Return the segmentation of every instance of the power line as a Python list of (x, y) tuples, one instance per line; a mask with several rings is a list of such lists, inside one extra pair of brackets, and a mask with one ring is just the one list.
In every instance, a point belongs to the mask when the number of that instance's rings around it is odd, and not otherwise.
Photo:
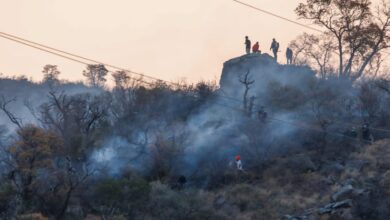
[(46, 49), (32, 45), (21, 41), (17, 40), (11, 38), (0, 34), (0, 37), (13, 41), (17, 43), (19, 43), (32, 48), (36, 49), (52, 54), (69, 60), (86, 65), (89, 65), (89, 63), (78, 60), (67, 56), (62, 55), (58, 53), (56, 53)]
[(278, 18), (289, 22), (300, 26), (303, 27), (313, 30), (317, 32), (319, 32), (323, 33), (323, 31), (319, 29), (312, 27), (309, 26), (298, 22), (288, 18), (284, 17), (281, 16), (271, 12), (257, 7), (247, 3), (237, 0), (232, 0), (237, 3), (245, 6), (256, 10), (261, 12)]
[[(13, 37), (8, 37), (13, 35), (6, 34), (2, 32), (0, 32), (0, 37), (7, 39), (14, 42), (22, 44), (26, 46), (46, 52), (75, 62), (86, 65), (91, 65), (88, 63), (59, 53), (64, 53), (68, 55), (83, 59), (100, 64), (101, 64), (117, 69), (132, 73), (134, 73), (133, 71), (124, 70), (118, 67), (116, 67), (112, 65), (103, 63), (74, 54), (65, 52), (61, 50), (56, 49), (40, 44), (18, 37), (14, 37), (18, 39), (14, 39)], [(227, 99), (241, 103), (242, 101), (235, 98), (219, 94), (219, 95), (216, 96)], [(162, 81), (173, 85), (177, 85), (178, 84), (168, 81), (162, 80), (158, 78), (152, 77), (147, 77), (158, 81)], [(134, 78), (133, 80), (150, 85), (154, 85), (154, 84), (141, 79), (136, 79)], [(370, 129), (377, 130), (378, 130), (390, 132), (390, 130), (378, 128), (372, 128)], [(135, 73), (137, 74), (141, 76), (145, 76), (143, 74)], [(107, 72), (113, 73), (115, 72), (107, 70), (109, 71)], [(58, 52), (55, 52), (50, 50), (54, 50)], [(35, 44), (39, 46), (31, 45)], [(260, 107), (257, 105), (253, 105), (258, 107)], [(8, 36), (3, 36), (6, 35)]]
[[(164, 80), (148, 75), (123, 68), (103, 62), (93, 59), (92, 59), (62, 50), (49, 46), (22, 38), (14, 35), (3, 32), (0, 32), (0, 37), (2, 37), (6, 38), (10, 40), (14, 40), (16, 39), (21, 43), (21, 41), (31, 44), (37, 45), (42, 48), (46, 48), (45, 52), (48, 52), (61, 57), (66, 58), (58, 53), (66, 54), (67, 55), (81, 59), (94, 63), (101, 64), (114, 69), (120, 70), (134, 74), (138, 75), (142, 77), (148, 78), (153, 80), (160, 81), (170, 84), (178, 86), (180, 84), (172, 82), (165, 80)], [(22, 43), (28, 46), (32, 46), (25, 43)], [(59, 52), (57, 53), (52, 53), (53, 50), (54, 51)], [(89, 65), (84, 62), (82, 63), (87, 65)], [(34, 48), (39, 49), (41, 48), (34, 47)], [(77, 61), (75, 60), (73, 61), (80, 62), (79, 60)], [(52, 50), (52, 51), (48, 51), (48, 50)]]
[[(59, 53), (51, 51), (47, 49), (36, 46), (33, 45), (25, 42), (8, 37), (0, 34), (0, 37), (7, 39), (14, 42), (19, 43), (32, 48), (43, 51), (62, 58), (82, 64), (87, 65), (87, 66), (91, 64), (68, 56), (63, 55)], [(141, 79), (139, 79), (133, 78), (133, 80), (144, 83), (149, 85), (153, 85), (153, 83), (148, 82)], [(108, 72), (112, 73), (116, 73), (115, 72), (108, 70)]]
[[(325, 32), (321, 30), (304, 24), (298, 22), (288, 18), (278, 15), (274, 13), (260, 8), (250, 4), (243, 2), (239, 0), (231, 0), (233, 1), (244, 6), (251, 8), (258, 11), (269, 15), (283, 20), (294, 24), (320, 33), (324, 33)], [(390, 52), (382, 51), (382, 52), (390, 55)]]

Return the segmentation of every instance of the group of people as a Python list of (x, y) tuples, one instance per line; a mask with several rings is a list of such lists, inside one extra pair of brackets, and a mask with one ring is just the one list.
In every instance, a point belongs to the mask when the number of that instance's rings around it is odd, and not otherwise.
[[(261, 53), (260, 49), (259, 42), (256, 42), (252, 47), (252, 44), (248, 36), (246, 36), (245, 39), (245, 44), (246, 54), (250, 54), (252, 48), (252, 53)], [(274, 57), (275, 60), (277, 61), (280, 44), (276, 41), (275, 37), (272, 41), (271, 45), (270, 50), (272, 50)], [(289, 48), (286, 49), (286, 54), (287, 64), (292, 64), (293, 56), (293, 51)]]

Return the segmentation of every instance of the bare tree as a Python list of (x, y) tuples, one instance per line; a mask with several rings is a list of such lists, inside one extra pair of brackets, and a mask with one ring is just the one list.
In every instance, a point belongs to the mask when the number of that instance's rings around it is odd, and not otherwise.
[(1, 96), (0, 103), (0, 110), (2, 110), (13, 124), (15, 124), (19, 129), (22, 128), (23, 124), (21, 119), (17, 117), (9, 110), (8, 105), (13, 102), (17, 100), (15, 99), (6, 100), (4, 96)]
[(329, 74), (333, 72), (332, 62), (333, 55), (333, 51), (335, 46), (328, 34), (318, 35), (320, 36), (304, 33), (291, 42), (289, 46), (295, 53), (294, 63), (297, 63), (303, 65), (307, 65), (312, 67), (317, 70), (318, 73), (321, 78), (326, 78)]
[(92, 137), (97, 128), (96, 126), (104, 120), (107, 108), (106, 104), (109, 105), (109, 102), (102, 97), (93, 97), (89, 95), (85, 95), (69, 96), (63, 93), (59, 94), (50, 91), (49, 102), (41, 106), (40, 113), (41, 122), (48, 128), (56, 130), (64, 138), (66, 149), (70, 151), (74, 151), (75, 155), (82, 156), (86, 147), (91, 147), (96, 139)]
[(88, 163), (84, 164), (84, 169), (75, 169), (72, 164), (72, 161), (68, 158), (66, 158), (67, 164), (61, 172), (57, 174), (60, 180), (64, 180), (60, 182), (59, 181), (56, 189), (60, 190), (65, 191), (63, 201), (61, 205), (60, 204), (60, 209), (56, 216), (56, 219), (62, 219), (69, 205), (71, 199), (75, 191), (85, 183), (96, 171), (95, 169), (91, 168), (92, 166)]
[(372, 61), (375, 56), (383, 50), (389, 47), (390, 39), (390, 9), (388, 1), (383, 0), (381, 6), (376, 10), (376, 14), (371, 12), (371, 0), (336, 0), (332, 1), (326, 0), (306, 0), (306, 3), (301, 3), (296, 9), (297, 14), (301, 18), (313, 21), (316, 24), (326, 29), (326, 33), (334, 37), (337, 47), (338, 61), (339, 65), (338, 70), (340, 77), (346, 77), (355, 80), (363, 75), (367, 67)]
[(248, 70), (246, 74), (245, 74), (239, 79), (240, 83), (241, 83), (245, 86), (245, 90), (243, 96), (243, 107), (246, 112), (249, 113), (248, 93), (251, 87), (251, 85), (256, 81), (250, 79), (250, 71)]

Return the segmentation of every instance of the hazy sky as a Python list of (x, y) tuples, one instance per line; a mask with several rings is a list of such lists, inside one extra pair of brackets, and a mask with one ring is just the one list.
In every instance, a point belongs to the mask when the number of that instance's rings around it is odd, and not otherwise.
[[(1, 5), (0, 22), (1, 31), (13, 34), (57, 48), (161, 78), (168, 80), (186, 79), (192, 81), (218, 79), (222, 69), (223, 61), (242, 55), (244, 51), (244, 36), (248, 34), (253, 41), (259, 40), (261, 51), (268, 51), (273, 36), (280, 42), (282, 52), (289, 42), (302, 32), (308, 31), (301, 27), (261, 13), (228, 0), (87, 0), (0, 0)], [(76, 80), (84, 79), (81, 73), (85, 66), (53, 56), (0, 38), (0, 72), (9, 75), (19, 75), (23, 74), (38, 80), (42, 78), (41, 68), (46, 64), (57, 64), (63, 73), (61, 78)], [(242, 0), (246, 2), (292, 19), (297, 19), (294, 10), (300, 0)]]

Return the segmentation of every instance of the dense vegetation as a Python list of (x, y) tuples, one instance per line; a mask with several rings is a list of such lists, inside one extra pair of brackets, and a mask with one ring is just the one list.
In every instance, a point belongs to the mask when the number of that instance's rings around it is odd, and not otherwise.
[[(353, 199), (353, 208), (332, 211), (332, 217), (351, 215), (350, 219), (385, 219), (389, 214), (389, 140), (382, 140), (371, 145), (371, 137), (364, 137), (362, 126), (365, 122), (379, 130), (371, 129), (370, 133), (376, 140), (389, 138), (390, 123), (389, 110), (390, 103), (389, 84), (385, 79), (364, 80), (358, 83), (331, 78), (325, 79), (307, 76), (316, 89), (314, 93), (303, 94), (298, 87), (280, 85), (276, 82), (268, 88), (268, 109), (273, 109), (265, 120), (243, 108), (241, 103), (224, 97), (213, 83), (202, 83), (172, 87), (160, 82), (147, 86), (117, 71), (116, 86), (111, 90), (57, 81), (47, 81), (37, 84), (24, 79), (1, 79), (2, 109), (2, 121), (11, 119), (13, 123), (2, 127), (1, 144), (2, 149), (0, 199), (1, 218), (10, 219), (16, 216), (23, 218), (37, 218), (76, 219), (100, 217), (104, 219), (278, 219), (285, 215), (303, 215), (309, 210), (320, 208), (332, 202), (332, 195), (348, 184), (356, 190), (347, 199)], [(241, 155), (245, 171), (236, 170), (234, 163), (235, 154)], [(294, 117), (289, 116), (289, 124), (273, 121), (272, 117), (279, 117), (288, 113), (294, 113)], [(312, 107), (311, 113), (299, 109)], [(183, 175), (187, 181), (178, 181)], [(350, 133), (354, 126), (356, 134)], [(232, 122), (234, 129), (228, 127)]]

